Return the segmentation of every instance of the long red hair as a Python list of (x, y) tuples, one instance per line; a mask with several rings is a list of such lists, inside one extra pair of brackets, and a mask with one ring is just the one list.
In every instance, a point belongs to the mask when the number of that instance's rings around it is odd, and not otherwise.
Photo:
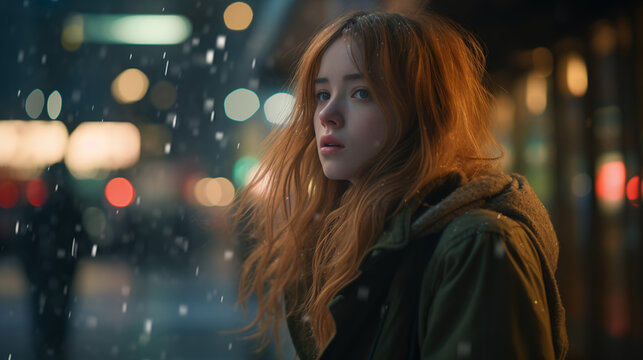
[[(408, 15), (380, 12), (354, 12), (339, 18), (313, 37), (299, 63), (292, 85), (296, 100), (289, 123), (271, 132), (257, 173), (238, 198), (236, 216), (254, 242), (243, 264), (239, 292), (242, 306), (255, 293), (258, 301), (258, 315), (247, 328), (256, 326), (263, 346), (269, 342), (271, 333), (278, 340), (278, 327), (283, 319), (295, 312), (309, 319), (318, 350), (326, 346), (336, 329), (327, 305), (340, 290), (359, 275), (359, 266), (366, 251), (375, 241), (386, 223), (409, 201), (424, 192), (432, 179), (455, 169), (462, 171), (470, 178), (484, 171), (495, 157), (489, 155), (490, 149), (498, 147), (488, 127), (488, 116), (491, 96), (483, 84), (485, 75), (483, 51), (474, 37), (454, 23), (433, 14)], [(342, 36), (348, 36), (353, 45), (351, 49), (362, 52), (363, 63), (357, 64), (381, 108), (386, 109), (390, 133), (386, 145), (362, 171), (356, 184), (325, 178), (317, 153), (313, 122), (316, 103), (314, 84), (322, 56), (329, 45)], [(283, 292), (297, 288), (294, 305), (284, 310)]]

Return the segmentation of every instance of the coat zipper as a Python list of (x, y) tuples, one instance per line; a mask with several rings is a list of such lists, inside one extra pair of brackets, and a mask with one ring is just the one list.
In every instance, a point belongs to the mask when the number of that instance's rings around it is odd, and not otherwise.
[(379, 326), (374, 339), (368, 359), (371, 360), (374, 358), (375, 352), (379, 339), (380, 336), (384, 326), (384, 322), (389, 308), (389, 304), (384, 304), (381, 311), (381, 317)]

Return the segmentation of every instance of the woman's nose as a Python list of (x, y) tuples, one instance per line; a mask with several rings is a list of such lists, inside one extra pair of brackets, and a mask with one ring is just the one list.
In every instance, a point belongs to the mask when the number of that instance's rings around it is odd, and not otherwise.
[(331, 99), (324, 107), (319, 113), (319, 118), (321, 123), (324, 127), (341, 128), (344, 124), (344, 120), (343, 113), (337, 99)]

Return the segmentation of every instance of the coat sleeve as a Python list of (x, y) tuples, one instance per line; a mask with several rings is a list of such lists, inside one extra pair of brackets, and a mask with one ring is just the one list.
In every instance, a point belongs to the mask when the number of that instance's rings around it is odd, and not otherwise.
[(554, 359), (554, 352), (549, 312), (538, 254), (523, 228), (516, 222), (489, 210), (475, 210), (454, 220), (444, 231), (434, 254), (425, 271), (423, 278), (418, 316), (420, 325), (418, 330), (421, 359)]

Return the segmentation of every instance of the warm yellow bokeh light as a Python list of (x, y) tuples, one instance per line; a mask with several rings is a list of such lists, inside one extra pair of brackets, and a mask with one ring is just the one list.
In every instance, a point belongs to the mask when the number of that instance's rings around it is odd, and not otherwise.
[(211, 178), (206, 177), (197, 181), (194, 187), (194, 197), (198, 203), (204, 206), (209, 207), (214, 205), (209, 201), (207, 194), (207, 187), (209, 182)]
[(500, 93), (494, 97), (493, 118), (494, 131), (504, 134), (510, 133), (514, 125), (516, 109), (513, 98), (509, 95), (505, 93)]
[(585, 62), (579, 54), (572, 53), (567, 56), (566, 71), (566, 80), (567, 88), (570, 94), (577, 97), (581, 97), (587, 92), (588, 82), (587, 70)]
[(6, 166), (10, 165), (13, 160), (14, 156), (18, 151), (20, 144), (18, 125), (19, 121), (2, 121), (0, 124), (0, 166)]
[(65, 162), (71, 173), (78, 178), (87, 178), (96, 177), (103, 170), (115, 170), (129, 167), (135, 164), (140, 157), (141, 141), (140, 133), (136, 126), (130, 123), (120, 122), (84, 122), (77, 127), (71, 135), (65, 157)]
[(537, 115), (541, 114), (545, 111), (547, 104), (547, 79), (532, 71), (527, 77), (526, 84), (526, 105), (528, 110), (532, 113)]
[(120, 103), (130, 103), (138, 101), (142, 99), (148, 90), (149, 81), (146, 75), (141, 71), (135, 68), (130, 68), (119, 74), (112, 82), (111, 89), (112, 94), (115, 100)]
[(595, 53), (601, 56), (606, 56), (613, 52), (618, 47), (618, 36), (617, 29), (605, 20), (596, 22), (592, 27), (592, 36), (590, 44)]
[(223, 16), (225, 25), (231, 30), (237, 30), (235, 31), (245, 30), (249, 26), (252, 21), (253, 17), (253, 12), (251, 7), (247, 4), (243, 2), (236, 2), (229, 5), (224, 12)]
[(217, 183), (220, 193), (220, 197), (217, 202), (215, 206), (226, 206), (232, 203), (234, 199), (235, 194), (235, 190), (234, 186), (231, 181), (223, 177), (219, 177), (212, 180)]
[(62, 32), (61, 40), (61, 44), (64, 49), (68, 51), (75, 51), (80, 47), (84, 40), (84, 25), (83, 18), (80, 14), (75, 14), (66, 19)]
[(234, 185), (227, 179), (223, 177), (212, 178), (204, 177), (197, 181), (194, 186), (194, 197), (199, 204), (206, 207), (211, 207), (215, 206), (222, 207), (231, 204), (234, 198), (235, 192)]
[(16, 169), (41, 169), (45, 167), (56, 163), (62, 160), (68, 141), (68, 132), (66, 127), (61, 121), (25, 121), (12, 120), (8, 121), (0, 121), (0, 167), (4, 166)]
[(208, 202), (212, 206), (218, 206), (222, 196), (221, 188), (218, 182), (214, 179), (209, 179), (205, 186), (205, 194), (207, 198)]

